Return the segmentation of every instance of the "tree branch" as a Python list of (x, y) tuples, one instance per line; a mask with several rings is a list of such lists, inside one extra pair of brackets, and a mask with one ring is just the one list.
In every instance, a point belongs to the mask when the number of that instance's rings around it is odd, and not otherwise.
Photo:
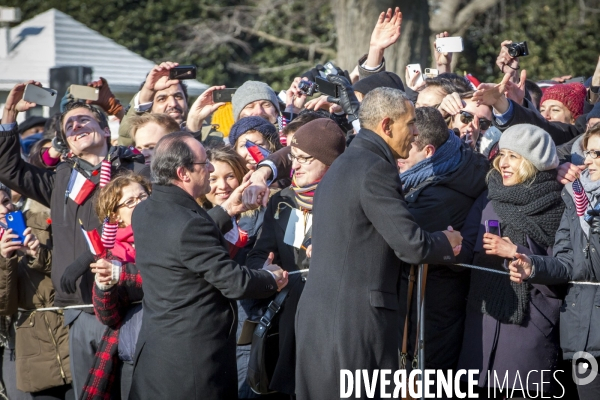
[(477, 15), (487, 10), (491, 7), (497, 4), (500, 0), (473, 0), (459, 11), (453, 19), (454, 23), (452, 27), (452, 31), (455, 32), (461, 31), (464, 32), (471, 24)]
[(229, 62), (227, 65), (228, 69), (234, 70), (239, 72), (253, 74), (264, 74), (278, 72), (291, 69), (303, 67), (308, 67), (313, 66), (313, 63), (309, 61), (302, 61), (300, 62), (292, 63), (279, 66), (275, 67), (265, 67), (251, 66), (234, 62)]
[(309, 51), (313, 50), (314, 46), (314, 52), (320, 54), (326, 54), (335, 57), (336, 53), (333, 49), (325, 48), (320, 47), (318, 44), (314, 44), (310, 45), (296, 42), (290, 40), (279, 38), (275, 36), (262, 31), (257, 30), (250, 28), (239, 26), (239, 29), (243, 32), (251, 34), (277, 44), (301, 49)]

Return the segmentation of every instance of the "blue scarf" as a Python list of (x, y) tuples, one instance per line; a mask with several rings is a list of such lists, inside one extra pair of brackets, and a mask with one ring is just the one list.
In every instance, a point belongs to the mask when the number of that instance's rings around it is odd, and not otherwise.
[(455, 135), (453, 131), (449, 131), (449, 137), (447, 141), (435, 151), (434, 155), (415, 164), (408, 170), (400, 174), (400, 178), (403, 185), (403, 191), (407, 192), (432, 176), (441, 176), (453, 172), (457, 167), (461, 160), (461, 141), (459, 137)]

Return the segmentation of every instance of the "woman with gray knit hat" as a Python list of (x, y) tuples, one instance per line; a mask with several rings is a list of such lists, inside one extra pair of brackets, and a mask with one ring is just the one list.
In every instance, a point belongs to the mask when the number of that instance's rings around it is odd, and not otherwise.
[[(530, 124), (520, 124), (507, 129), (499, 140), (499, 152), (487, 177), (488, 189), (474, 204), (461, 231), (463, 235), (463, 260), (470, 264), (506, 272), (508, 263), (517, 253), (549, 255), (551, 251), (564, 208), (561, 196), (562, 185), (556, 181), (558, 159), (554, 142), (546, 131)], [(479, 386), (483, 388), (482, 393), (495, 390), (499, 396), (506, 395), (506, 390), (526, 388), (531, 397), (535, 392), (550, 393), (556, 388), (556, 381), (550, 378), (559, 360), (558, 312), (561, 305), (560, 292), (556, 287), (512, 282), (507, 275), (472, 269), (462, 349), (457, 369), (479, 369)], [(496, 385), (501, 385), (506, 375), (508, 385), (501, 394)], [(547, 371), (544, 378), (541, 371)]]
[[(294, 172), (292, 184), (270, 198), (266, 211), (262, 229), (253, 250), (248, 255), (246, 265), (251, 269), (263, 264), (271, 251), (275, 256), (274, 260), (286, 271), (297, 271), (309, 267), (312, 231), (312, 208), (314, 195), (322, 178), (335, 160), (345, 149), (345, 137), (338, 125), (330, 119), (322, 118), (311, 121), (299, 128), (292, 139), (290, 156)], [(304, 287), (304, 281), (300, 275), (290, 275), (289, 293), (279, 313), (279, 356), (269, 383), (269, 390), (291, 395), (295, 394), (295, 337), (294, 322), (297, 304)], [(251, 370), (247, 379), (252, 380)]]
[[(562, 197), (566, 205), (560, 226), (555, 237), (554, 257), (544, 257), (536, 255), (517, 254), (517, 261), (512, 262), (510, 266), (511, 280), (517, 283), (526, 282), (533, 285), (540, 284), (567, 284), (564, 305), (560, 311), (560, 321), (561, 331), (560, 342), (564, 359), (573, 361), (573, 375), (580, 400), (600, 399), (600, 377), (597, 373), (600, 360), (600, 308), (598, 284), (600, 280), (600, 212), (597, 210), (600, 198), (600, 123), (587, 129), (582, 141), (587, 169), (581, 173), (580, 178), (564, 187)], [(591, 284), (573, 284), (569, 281), (582, 282), (591, 282)], [(586, 371), (590, 365), (592, 373)]]

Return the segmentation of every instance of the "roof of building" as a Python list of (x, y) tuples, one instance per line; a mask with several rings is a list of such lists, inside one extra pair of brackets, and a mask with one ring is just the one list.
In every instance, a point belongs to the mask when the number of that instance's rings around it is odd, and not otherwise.
[[(51, 9), (10, 29), (10, 40), (8, 56), (0, 59), (0, 90), (9, 90), (17, 83), (32, 79), (41, 82), (44, 86), (49, 87), (49, 70), (54, 67), (82, 65), (92, 67), (94, 80), (102, 77), (107, 80), (114, 93), (136, 93), (147, 74), (154, 65), (152, 61), (146, 59), (93, 30), (64, 13), (55, 9)], [(194, 80), (186, 80), (189, 94), (196, 97), (206, 89), (207, 85)]]

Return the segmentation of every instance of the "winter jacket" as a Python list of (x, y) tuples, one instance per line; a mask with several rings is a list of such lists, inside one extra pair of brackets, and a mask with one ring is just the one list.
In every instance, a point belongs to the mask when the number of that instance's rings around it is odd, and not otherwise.
[(26, 392), (35, 392), (71, 383), (69, 356), (68, 328), (63, 325), (64, 319), (62, 313), (54, 311), (34, 311), (38, 309), (54, 306), (54, 289), (50, 278), (51, 252), (43, 245), (36, 260), (27, 255), (19, 257), (16, 252), (8, 259), (0, 256), (0, 315), (15, 315), (18, 309), (28, 310), (19, 313), (16, 323), (16, 351), (17, 389)]
[[(80, 220), (86, 230), (98, 229), (100, 223), (94, 209), (94, 199), (98, 191), (99, 173), (100, 165), (92, 166), (77, 157), (69, 158), (58, 165), (55, 171), (39, 168), (27, 163), (21, 159), (17, 123), (10, 132), (0, 131), (0, 182), (28, 198), (50, 207), (53, 233), (53, 247), (54, 253), (51, 277), (56, 291), (55, 306), (90, 304), (92, 299), (93, 274), (88, 271), (79, 280), (76, 294), (70, 294), (63, 292), (60, 286), (60, 280), (66, 268), (83, 253), (90, 249), (81, 231)], [(149, 177), (149, 168), (144, 165), (144, 156), (124, 147), (111, 147), (108, 157), (112, 164), (113, 177), (119, 170), (128, 169)], [(79, 205), (65, 195), (73, 169), (77, 170), (97, 185), (93, 192)]]
[[(600, 242), (598, 234), (590, 234), (588, 238), (584, 233), (577, 215), (573, 196), (572, 183), (563, 188), (562, 196), (566, 206), (555, 240), (552, 257), (531, 256), (534, 266), (534, 274), (528, 281), (532, 283), (551, 284), (563, 284), (571, 281), (600, 282)], [(589, 353), (594, 357), (600, 357), (600, 293), (599, 286), (587, 285), (569, 284), (566, 295), (560, 310), (560, 342), (564, 359), (572, 359), (575, 352), (584, 351)]]

